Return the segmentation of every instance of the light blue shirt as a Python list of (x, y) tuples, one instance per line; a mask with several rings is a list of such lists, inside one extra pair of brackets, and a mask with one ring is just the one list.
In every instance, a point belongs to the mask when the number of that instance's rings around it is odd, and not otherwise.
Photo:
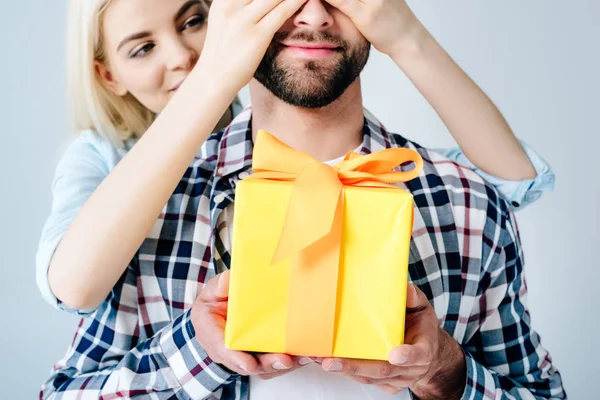
[[(51, 213), (44, 226), (36, 257), (36, 277), (38, 286), (44, 298), (56, 308), (82, 315), (88, 315), (91, 311), (69, 309), (55, 297), (50, 288), (47, 275), (49, 264), (55, 250), (66, 231), (83, 205), (104, 179), (131, 148), (135, 144), (135, 140), (130, 140), (125, 143), (125, 148), (119, 149), (114, 147), (94, 131), (84, 131), (75, 138), (58, 164), (52, 186), (53, 200)], [(454, 161), (468, 166), (497, 188), (501, 195), (505, 197), (515, 210), (521, 209), (539, 199), (543, 192), (553, 189), (555, 177), (548, 164), (527, 144), (521, 143), (538, 174), (535, 179), (520, 181), (507, 181), (487, 174), (475, 167), (458, 148), (437, 151)]]
[(458, 163), (469, 167), (491, 184), (495, 186), (500, 193), (509, 203), (515, 211), (522, 209), (539, 199), (544, 192), (553, 190), (555, 183), (555, 176), (547, 162), (530, 146), (521, 140), (520, 143), (534, 167), (536, 171), (537, 175), (534, 179), (529, 179), (518, 181), (511, 181), (502, 179), (486, 173), (475, 166), (464, 154), (459, 148), (444, 149), (438, 151), (450, 159)]

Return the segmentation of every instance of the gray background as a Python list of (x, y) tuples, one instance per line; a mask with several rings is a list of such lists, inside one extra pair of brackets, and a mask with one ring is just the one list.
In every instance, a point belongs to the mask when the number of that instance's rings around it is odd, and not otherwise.
[[(599, 72), (600, 4), (597, 0), (509, 0), (490, 2), (460, 0), (448, 1), (413, 1), (409, 3), (421, 19), (455, 59), (495, 101), (519, 137), (531, 144), (549, 161), (558, 178), (555, 192), (544, 196), (536, 205), (517, 214), (525, 251), (532, 321), (562, 374), (571, 399), (588, 399), (597, 394), (596, 380), (600, 372), (596, 333), (599, 327), (598, 296), (594, 294), (600, 282), (598, 200), (600, 192), (597, 162), (599, 144)], [(12, 1), (0, 0), (0, 118), (2, 122), (0, 154), (0, 209), (4, 210), (0, 225), (2, 327), (0, 331), (0, 399), (32, 399), (55, 361), (63, 355), (72, 338), (77, 321), (75, 317), (54, 310), (43, 301), (35, 286), (34, 257), (42, 225), (49, 212), (51, 201), (50, 184), (61, 148), (68, 134), (65, 100), (65, 48), (66, 2), (41, 0)], [(452, 139), (430, 107), (389, 59), (379, 54), (374, 54), (363, 77), (366, 105), (391, 129), (428, 146), (451, 146)], [(248, 100), (245, 90), (241, 99)]]

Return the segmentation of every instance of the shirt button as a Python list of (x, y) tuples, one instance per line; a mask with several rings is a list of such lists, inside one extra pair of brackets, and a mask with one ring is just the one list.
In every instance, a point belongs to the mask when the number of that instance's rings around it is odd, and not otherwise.
[(221, 175), (225, 175), (227, 171), (225, 167), (220, 167), (217, 171), (218, 174)]
[(521, 205), (516, 201), (512, 201), (512, 205), (515, 207), (519, 207)]
[(246, 171), (239, 173), (239, 179), (242, 180), (246, 178), (251, 175), (247, 172)]
[(214, 201), (217, 205), (218, 204), (222, 203), (225, 199), (225, 195), (224, 194), (220, 194), (216, 196), (215, 195)]

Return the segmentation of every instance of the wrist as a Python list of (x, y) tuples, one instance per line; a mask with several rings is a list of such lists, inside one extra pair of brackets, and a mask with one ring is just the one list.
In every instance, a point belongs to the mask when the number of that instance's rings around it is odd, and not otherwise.
[(162, 111), (156, 122), (163, 119), (170, 126), (176, 121), (178, 129), (184, 136), (191, 133), (198, 133), (203, 137), (202, 142), (217, 125), (237, 94), (236, 90), (226, 81), (203, 66), (197, 65), (187, 77), (177, 92)]
[(201, 89), (202, 92), (208, 94), (212, 97), (222, 97), (232, 100), (237, 94), (242, 87), (235, 84), (234, 80), (227, 76), (227, 72), (225, 68), (214, 66), (201, 58), (191, 72), (186, 80), (191, 80), (195, 82), (195, 86)]
[(422, 51), (424, 40), (430, 34), (423, 24), (413, 14), (411, 17), (407, 18), (403, 24), (402, 32), (400, 33), (388, 52), (388, 55), (395, 61), (408, 56), (408, 57)]
[(460, 346), (447, 332), (440, 328), (439, 330), (440, 342), (436, 358), (425, 378), (418, 382), (414, 388), (410, 388), (417, 398), (424, 400), (446, 399), (450, 400), (457, 399), (461, 399), (465, 389), (466, 381), (466, 363), (464, 353)]

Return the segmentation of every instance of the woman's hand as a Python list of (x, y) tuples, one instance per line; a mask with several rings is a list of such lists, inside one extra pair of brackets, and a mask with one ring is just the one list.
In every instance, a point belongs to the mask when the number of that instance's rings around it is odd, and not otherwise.
[(412, 11), (404, 0), (325, 0), (330, 4), (338, 9), (348, 16), (366, 39), (379, 51), (392, 57), (401, 51), (408, 41), (406, 40), (416, 38), (422, 26)]
[(209, 13), (207, 38), (198, 65), (202, 72), (214, 77), (216, 81), (230, 85), (232, 90), (238, 91), (251, 80), (275, 34), (288, 19), (294, 15), (307, 0), (214, 0)]

